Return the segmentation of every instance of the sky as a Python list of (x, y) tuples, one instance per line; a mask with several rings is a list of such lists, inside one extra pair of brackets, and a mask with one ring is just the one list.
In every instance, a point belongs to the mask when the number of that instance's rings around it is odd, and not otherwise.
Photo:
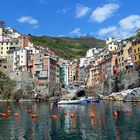
[(40, 36), (42, 35), (53, 36), (63, 36), (76, 37), (89, 35), (98, 38), (105, 39), (111, 36), (117, 38), (124, 38), (132, 36), (140, 27), (140, 0), (1, 0), (0, 3), (1, 6), (0, 11), (0, 20), (5, 21), (7, 27), (11, 27), (15, 28), (18, 32), (28, 34)]

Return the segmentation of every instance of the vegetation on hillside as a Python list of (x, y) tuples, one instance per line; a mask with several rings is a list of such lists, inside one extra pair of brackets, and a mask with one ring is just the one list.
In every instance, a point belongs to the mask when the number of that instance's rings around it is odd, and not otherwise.
[(71, 60), (80, 58), (85, 56), (88, 49), (94, 47), (101, 48), (105, 46), (105, 41), (103, 40), (97, 39), (93, 37), (89, 37), (89, 36), (77, 38), (61, 37), (56, 37), (40, 36), (31, 36), (31, 42), (32, 42), (37, 46), (47, 47), (54, 51), (57, 55), (65, 59)]
[(0, 72), (0, 99), (9, 99), (11, 96), (11, 94), (15, 86), (15, 82), (10, 79), (6, 74), (1, 71)]

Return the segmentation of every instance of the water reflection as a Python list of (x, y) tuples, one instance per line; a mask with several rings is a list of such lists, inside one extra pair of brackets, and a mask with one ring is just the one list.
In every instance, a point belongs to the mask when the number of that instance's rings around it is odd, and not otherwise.
[[(17, 104), (13, 103), (0, 103), (0, 112), (5, 113), (9, 105), (12, 110), (12, 114), (3, 120), (0, 116), (0, 139), (18, 139), (25, 140), (23, 139), (44, 140), (92, 140), (96, 139), (101, 140), (109, 140), (117, 139), (115, 140), (130, 139), (140, 139), (140, 118), (139, 120), (140, 112), (140, 103), (134, 104), (130, 103), (116, 102), (111, 102), (103, 101), (99, 104), (77, 105), (63, 105), (61, 110), (58, 106), (54, 106), (53, 110), (50, 110), (50, 104), (44, 103), (28, 103), (22, 102)], [(32, 119), (31, 114), (28, 114), (27, 111), (28, 109), (32, 109), (32, 113), (39, 115), (38, 119)], [(53, 114), (59, 115), (57, 120), (53, 120), (49, 117)], [(118, 113), (118, 117), (114, 118), (113, 112), (116, 110)], [(15, 111), (19, 113), (19, 118), (16, 119), (14, 116)], [(90, 116), (93, 114), (97, 115), (95, 119), (91, 119)], [(70, 113), (73, 113), (75, 116), (75, 118), (70, 118)], [(64, 115), (64, 111), (66, 111), (68, 115)], [(127, 109), (131, 110), (128, 114)]]

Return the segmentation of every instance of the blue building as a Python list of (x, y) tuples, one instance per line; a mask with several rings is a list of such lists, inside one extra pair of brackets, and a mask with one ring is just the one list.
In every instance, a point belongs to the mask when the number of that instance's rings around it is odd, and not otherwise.
[(61, 65), (60, 66), (60, 82), (64, 85), (65, 89), (68, 85), (68, 68), (66, 64), (65, 63)]

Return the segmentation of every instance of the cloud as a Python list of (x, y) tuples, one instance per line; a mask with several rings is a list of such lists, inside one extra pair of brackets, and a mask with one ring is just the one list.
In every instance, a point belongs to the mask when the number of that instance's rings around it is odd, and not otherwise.
[(140, 28), (140, 16), (138, 15), (131, 15), (121, 20), (119, 23), (121, 27), (122, 28), (126, 30), (131, 30)]
[(35, 25), (39, 23), (40, 22), (32, 17), (28, 16), (23, 16), (19, 18), (18, 21), (22, 23), (27, 23), (28, 24)]
[(98, 33), (100, 35), (104, 35), (110, 33), (112, 33), (118, 29), (114, 26), (111, 26), (106, 28), (101, 29)]
[(90, 17), (90, 21), (95, 21), (99, 23), (100, 23), (111, 17), (117, 10), (119, 7), (119, 5), (114, 3), (111, 3), (103, 5), (103, 7), (98, 7), (93, 11), (91, 16)]
[(138, 30), (140, 27), (140, 16), (138, 15), (131, 15), (127, 17), (119, 21), (119, 22), (118, 26), (114, 27), (116, 26), (112, 26), (105, 28), (104, 28), (98, 31), (98, 34), (101, 36), (112, 36), (118, 38), (127, 38), (133, 35), (137, 29)]
[(87, 15), (90, 10), (90, 8), (89, 7), (78, 4), (77, 3), (76, 10), (76, 18), (80, 18)]
[(81, 35), (81, 31), (80, 33), (81, 29), (79, 28), (74, 29), (71, 33), (70, 31), (70, 34), (80, 36)]

